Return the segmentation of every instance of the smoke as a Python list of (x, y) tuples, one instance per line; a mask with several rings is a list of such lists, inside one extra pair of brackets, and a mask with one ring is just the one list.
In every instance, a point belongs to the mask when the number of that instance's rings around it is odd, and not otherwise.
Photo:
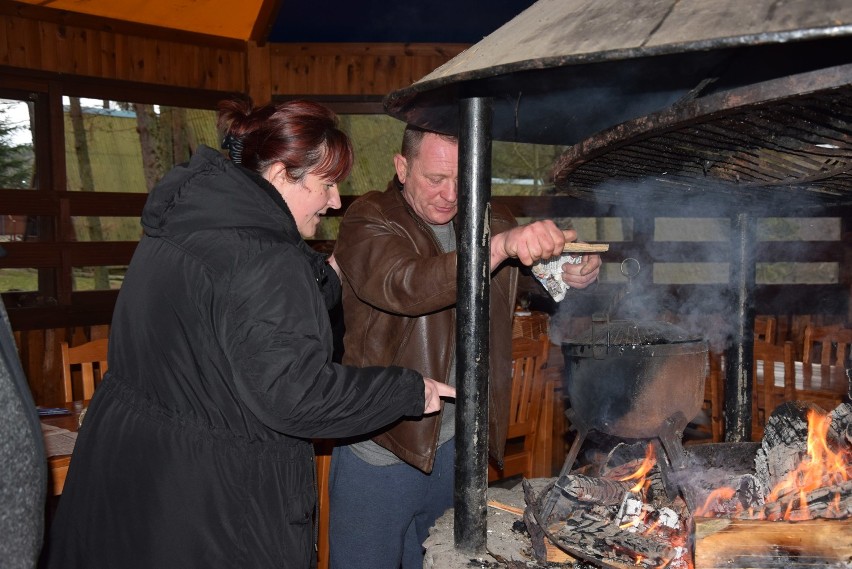
[[(807, 242), (798, 239), (826, 239), (818, 234), (810, 236), (796, 235), (798, 224), (779, 219), (770, 224), (763, 218), (795, 212), (815, 206), (814, 198), (801, 192), (792, 193), (778, 190), (768, 197), (766, 189), (742, 188), (720, 183), (701, 186), (679, 186), (672, 182), (658, 179), (648, 179), (640, 182), (607, 184), (594, 189), (594, 198), (612, 204), (608, 216), (638, 220), (655, 218), (653, 240), (644, 250), (645, 257), (636, 259), (641, 267), (639, 276), (629, 280), (618, 273), (617, 267), (624, 259), (602, 254), (608, 270), (602, 272), (601, 281), (613, 286), (592, 285), (588, 290), (573, 291), (559, 304), (551, 319), (550, 334), (554, 343), (561, 343), (577, 336), (579, 324), (595, 313), (614, 319), (665, 320), (677, 325), (692, 335), (707, 339), (712, 350), (723, 350), (736, 330), (737, 297), (733, 286), (725, 286), (733, 280), (734, 264), (741, 254), (747, 260), (755, 259), (760, 238), (770, 241), (784, 241), (792, 259), (807, 258)], [(786, 275), (770, 274), (758, 264), (756, 282)], [(746, 235), (746, 242), (740, 245), (738, 235)], [(633, 240), (634, 235), (623, 235), (625, 241)], [(608, 294), (594, 288), (608, 288)], [(580, 234), (580, 240), (593, 240)], [(774, 271), (784, 270), (772, 265)], [(677, 212), (667, 216), (665, 212)]]

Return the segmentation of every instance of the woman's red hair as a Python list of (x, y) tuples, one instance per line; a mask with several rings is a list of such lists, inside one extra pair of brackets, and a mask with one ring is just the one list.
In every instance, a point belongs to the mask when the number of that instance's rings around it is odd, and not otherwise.
[(354, 162), (354, 153), (348, 136), (339, 129), (337, 115), (325, 106), (309, 100), (296, 100), (254, 108), (250, 99), (233, 98), (220, 102), (217, 125), (223, 136), (230, 135), (242, 141), (241, 164), (261, 174), (275, 162), (284, 163), (290, 181), (299, 181), (309, 172), (338, 184), (349, 175)]

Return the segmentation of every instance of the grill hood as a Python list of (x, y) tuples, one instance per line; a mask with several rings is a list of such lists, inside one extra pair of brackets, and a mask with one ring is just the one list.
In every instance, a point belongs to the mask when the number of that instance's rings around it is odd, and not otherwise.
[[(445, 133), (459, 132), (459, 99), (469, 97), (491, 97), (493, 102), (492, 140), (575, 146), (558, 162), (554, 174), (558, 192), (591, 199), (591, 190), (608, 181), (645, 179), (656, 175), (680, 197), (699, 183), (703, 194), (716, 198), (707, 188), (708, 180), (741, 185), (735, 193), (745, 206), (752, 202), (766, 206), (764, 186), (782, 186), (797, 196), (791, 203), (788, 191), (772, 192), (777, 206), (848, 205), (852, 200), (848, 180), (852, 102), (852, 4), (847, 0), (631, 0), (540, 0), (508, 23), (411, 86), (388, 94), (385, 100), (386, 112), (406, 122)], [(617, 192), (595, 190), (595, 200), (616, 203), (626, 198)], [(792, 104), (804, 109), (794, 121), (784, 120)], [(750, 125), (743, 115), (765, 110), (757, 125)], [(638, 172), (629, 166), (639, 160), (647, 164)], [(747, 149), (745, 153), (730, 151), (733, 146)], [(730, 136), (732, 130), (744, 132), (745, 136)], [(726, 149), (720, 162), (718, 148)]]

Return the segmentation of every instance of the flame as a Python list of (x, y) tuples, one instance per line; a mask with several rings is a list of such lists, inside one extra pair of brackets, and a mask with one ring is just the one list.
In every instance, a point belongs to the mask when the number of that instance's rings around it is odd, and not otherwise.
[(716, 510), (715, 505), (725, 503), (735, 498), (736, 492), (732, 487), (723, 487), (712, 491), (706, 499), (704, 504), (696, 510), (695, 515), (701, 517), (713, 517)]
[(620, 479), (619, 481), (637, 480), (637, 483), (629, 491), (633, 493), (640, 493), (646, 482), (646, 476), (650, 470), (654, 467), (655, 463), (653, 446), (649, 444), (646, 448), (645, 457), (643, 461), (634, 473)]
[[(673, 554), (677, 555), (678, 550), (686, 545), (687, 541), (686, 535), (665, 527), (659, 519), (653, 519), (649, 512), (644, 509), (619, 525), (620, 529), (628, 531), (640, 531), (644, 536), (662, 532), (667, 534), (672, 547)], [(633, 473), (623, 477), (617, 480), (624, 482), (636, 480), (636, 484), (631, 487), (628, 492), (641, 496), (642, 502), (646, 501), (651, 482), (647, 475), (656, 465), (655, 453), (653, 444), (647, 444), (645, 451), (645, 456), (643, 460)], [(633, 560), (634, 566), (651, 567), (651, 560), (642, 555), (637, 554)], [(670, 566), (672, 559), (662, 560), (659, 565), (655, 565), (653, 569), (663, 569)], [(681, 561), (686, 569), (693, 569), (692, 562), (683, 557)]]
[[(808, 493), (819, 488), (835, 485), (849, 480), (850, 475), (848, 457), (845, 453), (832, 451), (828, 444), (828, 433), (831, 423), (831, 415), (809, 411), (808, 419), (807, 455), (789, 475), (774, 487), (767, 498), (767, 502), (777, 501), (784, 496), (798, 493), (798, 501), (790, 500), (782, 519), (796, 521), (810, 518), (807, 497)], [(837, 493), (832, 500), (836, 507), (839, 503), (840, 497)]]
[[(840, 484), (849, 480), (852, 473), (848, 453), (832, 451), (828, 443), (828, 434), (831, 424), (831, 415), (810, 410), (808, 414), (808, 434), (806, 448), (806, 455), (799, 463), (796, 469), (790, 473), (772, 489), (766, 499), (766, 504), (786, 500), (786, 506), (782, 512), (767, 515), (761, 512), (755, 512), (751, 507), (746, 514), (741, 504), (731, 505), (736, 496), (736, 491), (732, 488), (720, 488), (710, 494), (702, 507), (696, 510), (695, 516), (715, 516), (721, 511), (733, 511), (733, 515), (754, 519), (801, 521), (812, 517), (808, 508), (808, 494), (817, 489)], [(833, 497), (827, 511), (840, 515), (841, 496), (839, 492)]]

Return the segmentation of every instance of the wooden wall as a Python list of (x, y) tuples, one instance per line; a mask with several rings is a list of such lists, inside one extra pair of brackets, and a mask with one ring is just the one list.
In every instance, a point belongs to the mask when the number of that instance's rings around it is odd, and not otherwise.
[[(467, 45), (357, 44), (259, 44), (171, 30), (65, 12), (32, 5), (0, 2), (0, 86), (5, 74), (23, 75), (58, 84), (60, 93), (96, 98), (107, 89), (137, 93), (142, 102), (157, 102), (151, 87), (168, 89), (172, 98), (176, 89), (187, 90), (186, 98), (199, 106), (211, 106), (220, 94), (247, 93), (258, 103), (264, 103), (276, 96), (301, 95), (380, 96), (409, 85), (464, 50)], [(107, 335), (109, 326), (82, 325), (78, 314), (75, 326), (56, 327), (39, 323), (36, 309), (30, 322), (15, 329), (21, 360), (36, 402), (49, 405), (61, 402), (59, 342), (66, 341), (74, 345)], [(53, 192), (64, 190), (64, 175), (57, 178)]]

